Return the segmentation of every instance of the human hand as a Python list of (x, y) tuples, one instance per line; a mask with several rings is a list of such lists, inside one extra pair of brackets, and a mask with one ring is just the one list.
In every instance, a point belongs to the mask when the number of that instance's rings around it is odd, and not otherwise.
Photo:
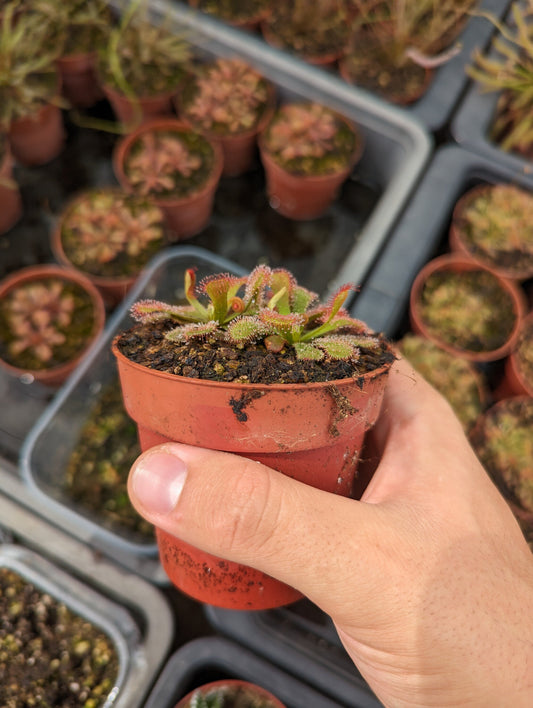
[(209, 553), (257, 568), (296, 588), (332, 617), (345, 648), (380, 700), (387, 706), (471, 706), (520, 708), (533, 705), (533, 557), (513, 516), (473, 453), (455, 416), (443, 398), (400, 359), (390, 373), (381, 415), (371, 435), (380, 463), (360, 502), (311, 488), (246, 458), (171, 442), (145, 452), (133, 466), (129, 482), (130, 497), (137, 510), (152, 523)]

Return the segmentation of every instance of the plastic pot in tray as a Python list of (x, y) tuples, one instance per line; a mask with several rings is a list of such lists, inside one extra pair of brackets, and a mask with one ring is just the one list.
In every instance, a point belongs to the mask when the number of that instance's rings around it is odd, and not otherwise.
[[(425, 130), (404, 111), (391, 107), (320, 70), (316, 70), (270, 47), (257, 38), (176, 3), (155, 0), (149, 4), (154, 19), (164, 16), (191, 35), (196, 54), (207, 56), (240, 56), (274, 84), (278, 101), (313, 100), (327, 105), (354, 122), (361, 132), (365, 148), (361, 159), (345, 183), (339, 196), (323, 217), (309, 221), (297, 222), (282, 216), (269, 206), (265, 192), (264, 173), (258, 161), (256, 168), (242, 177), (221, 180), (215, 196), (214, 212), (208, 227), (190, 242), (234, 261), (249, 271), (261, 260), (271, 266), (288, 268), (302, 285), (324, 295), (348, 281), (360, 284), (387, 237), (414, 186), (430, 154), (431, 140)], [(125, 8), (127, 2), (115, 0), (114, 7)]]
[[(0, 573), (5, 574), (4, 580), (12, 589), (20, 586), (23, 594), (19, 604), (14, 596), (15, 608), (5, 617), (17, 625), (16, 636), (22, 640), (24, 627), (30, 627), (35, 641), (37, 636), (43, 637), (43, 655), (49, 650), (51, 660), (59, 659), (66, 648), (82, 656), (89, 644), (94, 651), (103, 650), (111, 659), (107, 676), (110, 685), (97, 678), (106, 692), (100, 706), (122, 708), (140, 708), (166, 657), (173, 635), (173, 621), (168, 605), (158, 590), (139, 578), (133, 577), (90, 552), (76, 541), (37, 517), (29, 510), (6, 495), (24, 500), (25, 490), (19, 481), (0, 467), (0, 480), (4, 492), (0, 497)], [(30, 680), (36, 680), (42, 655), (36, 654), (34, 662), (24, 673), (25, 691), (30, 691)], [(76, 678), (80, 659), (72, 660), (72, 676)], [(63, 641), (59, 651), (52, 650), (54, 636)], [(84, 677), (80, 676), (79, 686), (67, 689), (83, 693)], [(24, 654), (31, 646), (25, 643), (19, 651)], [(32, 604), (21, 610), (28, 595)], [(73, 627), (77, 633), (69, 639)], [(95, 664), (91, 669), (98, 676)], [(63, 670), (55, 675), (56, 680), (62, 674)], [(6, 687), (0, 687), (0, 697)]]
[[(237, 271), (237, 266), (202, 249), (178, 245), (157, 256), (120, 307), (116, 311), (98, 345), (61, 390), (30, 431), (23, 445), (20, 458), (20, 472), (26, 487), (28, 500), (35, 512), (106, 555), (154, 582), (166, 583), (167, 579), (159, 563), (157, 547), (151, 530), (138, 525), (142, 520), (133, 512), (126, 495), (125, 482), (129, 468), (128, 455), (124, 455), (121, 479), (111, 503), (105, 487), (97, 474), (93, 487), (87, 486), (89, 454), (98, 455), (99, 417), (109, 414), (109, 396), (122, 407), (115, 361), (111, 353), (111, 341), (116, 333), (125, 329), (133, 323), (129, 315), (129, 307), (138, 299), (147, 297), (173, 301), (178, 297), (186, 268), (196, 266), (199, 279), (211, 273)], [(103, 450), (115, 455), (123, 447), (131, 447), (132, 461), (141, 452), (136, 450), (136, 429), (126, 416), (127, 431), (119, 430), (126, 438), (109, 439), (101, 443)], [(85, 437), (92, 438), (92, 447), (79, 452), (82, 442), (86, 446)], [(78, 476), (86, 488), (74, 490)], [(121, 504), (128, 505), (121, 515), (115, 508)], [(91, 468), (98, 468), (99, 460), (93, 458)], [(111, 411), (113, 419), (125, 413)], [(135, 442), (133, 448), (131, 434)]]
[(397, 337), (405, 323), (411, 285), (421, 267), (431, 258), (447, 249), (448, 231), (453, 209), (458, 199), (468, 190), (479, 184), (509, 183), (533, 191), (533, 176), (519, 172), (511, 166), (493, 161), (489, 156), (483, 156), (456, 146), (450, 145), (437, 150), (416, 193), (407, 207), (351, 309), (352, 316), (362, 319), (374, 329), (385, 332), (388, 336)]
[(330, 618), (308, 600), (303, 600), (290, 606), (272, 610), (248, 612), (228, 610), (209, 606), (205, 608), (207, 619), (218, 632), (240, 643), (319, 690), (341, 705), (350, 708), (379, 708), (381, 704), (361, 676), (343, 647)]
[[(202, 685), (214, 681), (236, 679), (256, 684), (269, 691), (288, 708), (333, 708), (339, 704), (318, 691), (242, 646), (221, 637), (207, 637), (194, 640), (183, 646), (170, 657), (146, 703), (145, 708), (173, 708), (182, 697)], [(352, 708), (358, 708), (359, 703), (351, 703)]]

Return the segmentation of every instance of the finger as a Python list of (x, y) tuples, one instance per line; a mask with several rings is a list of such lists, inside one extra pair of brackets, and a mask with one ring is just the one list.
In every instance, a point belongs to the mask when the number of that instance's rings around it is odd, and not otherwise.
[[(379, 581), (379, 566), (370, 560), (376, 535), (385, 533), (373, 507), (310, 487), (245, 458), (175, 443), (167, 443), (144, 453), (133, 466), (129, 480), (129, 494), (134, 507), (147, 519), (164, 530), (211, 554), (254, 567), (298, 589), (326, 611), (330, 611), (331, 588), (335, 586), (336, 606), (340, 597), (353, 598), (354, 588), (350, 578), (359, 577), (357, 592), (362, 602)], [(346, 573), (347, 561), (353, 567)]]

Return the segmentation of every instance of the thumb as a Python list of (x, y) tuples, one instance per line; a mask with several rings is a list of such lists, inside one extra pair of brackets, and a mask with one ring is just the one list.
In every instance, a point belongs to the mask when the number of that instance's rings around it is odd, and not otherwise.
[[(373, 545), (370, 539), (376, 535), (375, 522), (380, 510), (374, 505), (368, 505), (313, 488), (290, 478), (259, 463), (239, 456), (176, 443), (167, 443), (144, 452), (132, 467), (128, 485), (131, 500), (138, 512), (155, 525), (186, 542), (216, 556), (254, 567), (296, 588), (327, 612), (335, 588), (337, 614), (341, 595), (354, 599), (353, 577), (358, 577), (358, 591), (363, 602), (366, 584), (370, 593), (375, 579), (370, 578), (368, 554)], [(353, 566), (347, 574), (346, 563)]]

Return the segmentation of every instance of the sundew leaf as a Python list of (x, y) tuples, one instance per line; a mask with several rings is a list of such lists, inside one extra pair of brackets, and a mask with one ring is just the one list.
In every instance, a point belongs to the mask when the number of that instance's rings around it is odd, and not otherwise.
[(226, 339), (237, 344), (251, 342), (256, 340), (269, 333), (269, 328), (255, 316), (241, 316), (229, 323), (226, 333)]
[(315, 346), (319, 347), (329, 355), (332, 359), (345, 360), (358, 358), (359, 350), (352, 342), (349, 338), (339, 337), (334, 337), (330, 338), (325, 337), (314, 340)]
[(318, 361), (322, 360), (325, 356), (324, 352), (313, 344), (302, 342), (295, 342), (293, 345), (298, 359), (309, 360), (314, 360)]
[(184, 342), (194, 339), (199, 339), (204, 338), (218, 330), (218, 323), (214, 321), (209, 321), (204, 323), (193, 323), (187, 324), (177, 327), (166, 333), (165, 338), (169, 341), (177, 343)]

